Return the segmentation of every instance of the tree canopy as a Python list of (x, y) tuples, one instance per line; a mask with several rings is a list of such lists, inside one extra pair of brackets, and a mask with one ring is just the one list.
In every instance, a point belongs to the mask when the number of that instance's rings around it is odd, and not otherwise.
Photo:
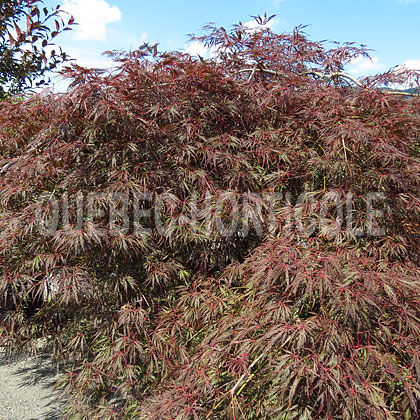
[[(74, 22), (72, 16), (65, 22), (63, 18), (63, 12), (58, 5), (53, 11), (41, 6), (42, 0), (0, 0), (0, 100), (34, 86), (34, 81), (36, 86), (44, 85), (48, 79), (44, 77), (50, 70), (55, 69), (57, 65), (68, 60), (66, 53), (58, 46), (53, 43), (53, 39), (63, 31), (69, 30)], [(54, 25), (51, 29), (50, 22)]]
[(69, 399), (67, 417), (82, 419), (357, 419), (366, 420), (418, 418), (420, 406), (420, 98), (381, 90), (383, 86), (418, 82), (418, 72), (395, 70), (356, 81), (343, 74), (348, 62), (368, 51), (352, 44), (336, 45), (311, 41), (300, 27), (291, 33), (275, 34), (261, 17), (259, 31), (237, 24), (230, 30), (209, 25), (199, 40), (209, 47), (209, 57), (193, 57), (182, 52), (159, 52), (158, 46), (146, 44), (132, 53), (113, 53), (116, 68), (111, 73), (74, 66), (64, 73), (72, 82), (69, 93), (37, 95), (19, 103), (0, 103), (0, 292), (2, 296), (0, 343), (12, 351), (33, 349), (39, 338), (66, 368), (61, 384)]

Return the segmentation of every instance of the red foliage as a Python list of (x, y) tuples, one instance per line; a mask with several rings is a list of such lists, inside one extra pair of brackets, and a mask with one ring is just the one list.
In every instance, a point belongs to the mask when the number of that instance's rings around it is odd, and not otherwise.
[[(418, 418), (420, 393), (420, 104), (419, 99), (378, 89), (379, 85), (416, 79), (412, 72), (390, 73), (365, 79), (356, 88), (342, 72), (347, 62), (367, 52), (350, 44), (329, 49), (323, 44), (309, 41), (300, 28), (291, 34), (277, 35), (267, 29), (252, 31), (240, 25), (231, 30), (210, 27), (201, 41), (213, 49), (210, 59), (194, 58), (180, 52), (160, 53), (149, 44), (129, 54), (113, 54), (119, 69), (110, 74), (74, 66), (65, 73), (73, 82), (69, 92), (62, 95), (38, 95), (22, 102), (0, 103), (0, 290), (4, 298), (0, 328), (2, 341), (11, 351), (30, 347), (36, 338), (48, 337), (49, 349), (69, 368), (61, 383), (69, 396), (69, 416), (84, 419), (142, 418), (147, 419), (394, 419)], [(287, 196), (293, 201), (307, 190), (318, 204), (302, 203), (296, 210), (305, 223), (319, 216), (322, 196), (331, 199), (352, 194), (354, 225), (365, 233), (359, 236), (345, 226), (337, 230), (337, 214), (325, 206), (320, 227), (304, 238), (295, 223), (287, 227)], [(260, 209), (265, 223), (261, 231), (243, 221), (231, 236), (214, 229), (216, 211), (225, 223), (236, 209), (230, 200), (247, 196), (247, 204), (240, 200), (240, 212)], [(366, 198), (369, 192), (381, 192), (386, 199), (384, 215), (377, 217), (386, 235), (367, 235)], [(138, 217), (138, 224), (124, 220), (122, 207), (131, 215), (137, 211), (161, 206), (165, 236), (154, 217)], [(54, 230), (46, 234), (39, 223), (40, 215), (53, 216), (58, 204), (61, 213)], [(219, 210), (205, 205), (222, 191), (226, 200)], [(282, 199), (272, 204), (263, 195), (283, 192)], [(76, 196), (79, 192), (85, 206), (77, 211)], [(54, 292), (44, 297), (54, 277)]]

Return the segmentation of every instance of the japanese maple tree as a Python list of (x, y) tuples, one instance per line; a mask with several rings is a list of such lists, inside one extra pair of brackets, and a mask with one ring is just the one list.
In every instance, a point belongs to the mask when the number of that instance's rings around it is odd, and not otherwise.
[[(68, 398), (67, 418), (90, 419), (412, 419), (420, 417), (420, 104), (418, 96), (382, 88), (418, 83), (419, 73), (397, 69), (358, 81), (344, 72), (351, 60), (368, 54), (364, 47), (312, 42), (300, 27), (291, 33), (277, 34), (266, 27), (266, 19), (260, 18), (258, 31), (239, 24), (228, 30), (210, 25), (198, 40), (209, 48), (208, 57), (193, 57), (181, 51), (161, 53), (156, 45), (146, 45), (129, 53), (114, 52), (115, 71), (105, 72), (74, 66), (64, 72), (72, 82), (69, 92), (60, 95), (42, 94), (17, 103), (0, 103), (0, 238), (1, 344), (11, 351), (31, 351), (41, 337), (55, 358), (66, 365), (61, 384)], [(374, 227), (366, 216), (370, 192), (384, 199)], [(227, 227), (236, 213), (243, 214), (233, 231), (218, 230), (217, 220)]]

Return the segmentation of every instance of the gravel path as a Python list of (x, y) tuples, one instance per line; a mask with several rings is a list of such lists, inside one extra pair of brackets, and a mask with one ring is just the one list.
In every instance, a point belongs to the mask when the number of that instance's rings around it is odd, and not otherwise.
[(57, 379), (57, 373), (55, 369), (51, 367), (51, 363), (44, 358), (40, 358), (36, 359), (32, 358), (15, 360), (11, 361), (6, 359), (3, 353), (0, 353), (0, 420), (61, 420), (59, 399), (56, 392), (52, 389), (54, 384)]

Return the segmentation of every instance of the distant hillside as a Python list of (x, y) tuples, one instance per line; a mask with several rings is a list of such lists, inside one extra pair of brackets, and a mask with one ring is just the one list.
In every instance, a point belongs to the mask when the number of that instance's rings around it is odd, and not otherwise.
[(404, 90), (402, 91), (409, 93), (420, 94), (420, 87), (415, 87), (417, 88), (412, 88)]
[(388, 91), (405, 93), (410, 94), (419, 94), (420, 96), (420, 87), (411, 88), (407, 89), (393, 89), (388, 87), (384, 87), (380, 89), (383, 91)]

